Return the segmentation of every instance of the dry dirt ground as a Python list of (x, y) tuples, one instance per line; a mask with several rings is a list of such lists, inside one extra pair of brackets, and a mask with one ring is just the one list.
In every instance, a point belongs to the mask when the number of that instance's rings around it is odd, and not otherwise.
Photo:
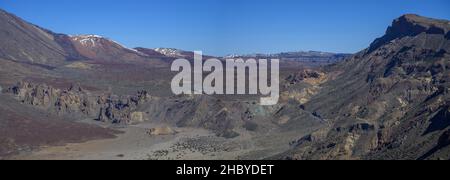
[(276, 136), (271, 133), (267, 133), (267, 135), (246, 133), (243, 132), (239, 138), (229, 139), (218, 137), (213, 133), (204, 129), (184, 128), (174, 128), (177, 134), (173, 135), (149, 136), (147, 132), (149, 128), (158, 127), (166, 127), (162, 124), (154, 124), (146, 123), (121, 129), (124, 133), (113, 139), (94, 140), (82, 143), (75, 143), (58, 146), (45, 146), (36, 151), (24, 153), (12, 157), (9, 159), (22, 160), (178, 160), (176, 159), (203, 160), (211, 159), (220, 160), (249, 159), (263, 159), (274, 155), (289, 149), (289, 142), (303, 133), (300, 132), (290, 132), (282, 133)]

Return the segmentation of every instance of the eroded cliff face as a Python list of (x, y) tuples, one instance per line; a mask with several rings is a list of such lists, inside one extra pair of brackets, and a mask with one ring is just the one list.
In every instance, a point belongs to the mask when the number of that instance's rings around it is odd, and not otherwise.
[(343, 62), (333, 66), (330, 71), (344, 71), (335, 80), (325, 83), (318, 94), (310, 99), (304, 106), (307, 111), (315, 112), (328, 122), (329, 126), (292, 143), (294, 149), (276, 157), (292, 159), (414, 159), (422, 158), (427, 159), (450, 158), (450, 152), (447, 146), (443, 146), (446, 138), (445, 131), (449, 129), (448, 107), (450, 103), (449, 87), (450, 73), (450, 42), (447, 36), (450, 25), (448, 21), (428, 19), (414, 15), (405, 15), (394, 21), (393, 25), (388, 29), (386, 35), (373, 43), (370, 48), (359, 53)]

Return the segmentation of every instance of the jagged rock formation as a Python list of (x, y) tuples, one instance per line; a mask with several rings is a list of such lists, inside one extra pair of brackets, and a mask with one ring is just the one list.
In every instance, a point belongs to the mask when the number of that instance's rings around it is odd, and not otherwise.
[(88, 115), (92, 113), (92, 109), (96, 107), (95, 101), (88, 92), (84, 91), (81, 87), (73, 86), (66, 90), (62, 90), (51, 87), (44, 84), (36, 84), (25, 82), (20, 82), (6, 91), (15, 95), (19, 101), (23, 103), (39, 107), (44, 109), (48, 109), (53, 111), (59, 114), (74, 113), (82, 113)]
[(137, 107), (141, 104), (152, 100), (152, 97), (145, 91), (140, 91), (136, 96), (126, 97), (119, 97), (115, 96), (101, 97), (96, 101), (101, 105), (98, 116), (96, 120), (106, 122), (110, 122), (115, 124), (120, 123), (129, 124), (133, 124), (143, 122), (146, 118), (142, 112), (137, 111)]
[(144, 117), (138, 112), (134, 111), (138, 105), (152, 98), (144, 91), (139, 92), (136, 96), (126, 97), (121, 98), (110, 95), (95, 95), (77, 85), (73, 85), (66, 90), (63, 90), (51, 87), (44, 84), (36, 84), (25, 82), (20, 82), (8, 89), (6, 93), (13, 93), (20, 102), (31, 105), (62, 115), (72, 114), (73, 115), (83, 115), (88, 117), (92, 117), (96, 116), (96, 119), (100, 121), (109, 121), (113, 123), (117, 123), (130, 124), (143, 121)]
[(43, 84), (36, 84), (25, 82), (21, 82), (5, 91), (14, 95), (22, 103), (37, 107), (59, 115), (67, 115), (91, 118), (98, 121), (107, 122), (124, 125), (141, 123), (147, 121), (166, 123), (179, 127), (199, 127), (212, 130), (220, 136), (229, 137), (235, 137), (240, 135), (234, 129), (251, 124), (254, 117), (259, 115), (251, 110), (267, 111), (267, 115), (273, 113), (275, 109), (262, 110), (258, 105), (242, 102), (225, 102), (217, 98), (208, 96), (177, 96), (169, 98), (159, 98), (150, 96), (146, 91), (140, 91), (137, 95), (133, 96), (97, 95), (88, 91), (77, 85), (73, 85), (66, 90), (59, 89)]
[(393, 25), (388, 29), (385, 36), (375, 41), (370, 48), (359, 53), (345, 61), (332, 67), (330, 71), (345, 71), (334, 80), (325, 83), (320, 92), (304, 105), (306, 110), (313, 112), (328, 120), (330, 125), (292, 143), (294, 149), (276, 157), (293, 159), (427, 159), (450, 158), (450, 152), (446, 142), (446, 132), (449, 128), (448, 108), (450, 103), (449, 89), (450, 43), (448, 36), (450, 25), (449, 21), (429, 19), (415, 15), (405, 15), (394, 21)]

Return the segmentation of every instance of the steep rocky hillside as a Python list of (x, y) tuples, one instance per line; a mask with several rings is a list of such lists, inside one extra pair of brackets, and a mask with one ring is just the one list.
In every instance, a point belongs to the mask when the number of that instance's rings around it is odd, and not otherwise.
[(303, 105), (307, 111), (314, 112), (327, 121), (329, 125), (292, 143), (292, 150), (276, 157), (291, 159), (429, 159), (450, 158), (448, 134), (450, 122), (450, 97), (449, 92), (450, 82), (450, 43), (449, 39), (450, 21), (425, 18), (415, 15), (405, 15), (395, 20), (384, 36), (378, 39), (368, 48), (343, 62), (327, 68), (328, 72), (341, 74), (334, 80), (325, 83), (320, 92), (309, 101)]
[(2, 40), (0, 43), (0, 58), (12, 60), (21, 62), (51, 65), (61, 64), (65, 60), (68, 55), (64, 50), (64, 48), (57, 43), (54, 36), (47, 31), (34, 25), (27, 23), (21, 19), (0, 9), (0, 39)]

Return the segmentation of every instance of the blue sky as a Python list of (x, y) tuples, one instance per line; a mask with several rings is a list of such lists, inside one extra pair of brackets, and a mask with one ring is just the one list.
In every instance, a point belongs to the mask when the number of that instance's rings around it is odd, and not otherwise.
[(208, 54), (217, 55), (255, 53), (268, 53), (303, 50), (311, 50), (335, 52), (356, 52), (365, 48), (377, 37), (381, 36), (392, 20), (406, 13), (415, 13), (425, 16), (443, 19), (450, 19), (450, 1), (446, 0), (0, 0), (0, 7), (19, 16), (30, 22), (57, 32), (69, 34), (98, 34), (115, 40), (129, 47), (171, 47), (189, 50), (201, 50)]

